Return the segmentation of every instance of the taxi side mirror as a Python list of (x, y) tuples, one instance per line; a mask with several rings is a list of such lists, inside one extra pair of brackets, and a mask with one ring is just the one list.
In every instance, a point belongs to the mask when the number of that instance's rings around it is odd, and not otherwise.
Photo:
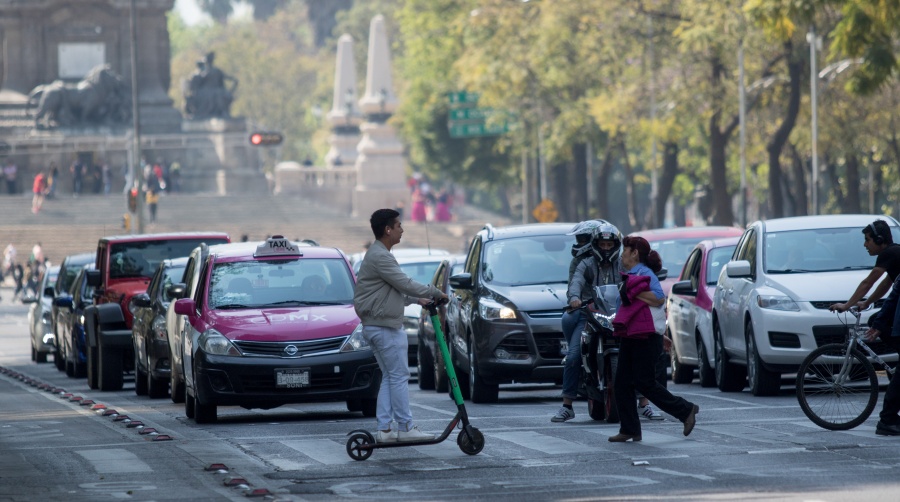
[(176, 314), (180, 315), (193, 316), (195, 315), (196, 306), (194, 300), (191, 298), (183, 298), (175, 301), (175, 305), (174, 306)]
[(460, 273), (449, 278), (449, 285), (455, 289), (472, 289), (472, 278), (470, 273)]

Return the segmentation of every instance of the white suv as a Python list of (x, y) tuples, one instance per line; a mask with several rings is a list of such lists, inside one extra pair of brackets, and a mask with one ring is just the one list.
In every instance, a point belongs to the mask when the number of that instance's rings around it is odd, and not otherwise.
[[(716, 384), (721, 391), (740, 391), (748, 384), (753, 395), (773, 395), (779, 392), (782, 373), (794, 373), (807, 354), (821, 344), (844, 341), (846, 329), (843, 318), (828, 310), (828, 305), (848, 300), (864, 277), (870, 272), (876, 260), (864, 249), (862, 229), (877, 219), (883, 219), (890, 226), (895, 242), (900, 242), (900, 224), (891, 217), (875, 215), (823, 215), (785, 218), (753, 222), (744, 232), (731, 259), (720, 275), (714, 295), (712, 317), (714, 335)], [(888, 352), (881, 342), (872, 346), (879, 354)]]

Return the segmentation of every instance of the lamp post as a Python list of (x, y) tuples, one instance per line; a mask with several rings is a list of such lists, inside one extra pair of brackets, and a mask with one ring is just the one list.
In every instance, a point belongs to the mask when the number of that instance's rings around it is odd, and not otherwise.
[(747, 188), (746, 165), (746, 95), (744, 65), (744, 57), (743, 38), (739, 43), (738, 54), (739, 76), (739, 118), (740, 128), (739, 132), (740, 150), (740, 193), (741, 215), (741, 225), (746, 227), (747, 223)]
[(138, 88), (137, 53), (136, 0), (131, 0), (130, 7), (130, 34), (131, 42), (130, 46), (131, 64), (132, 98), (133, 140), (131, 153), (133, 184), (137, 192), (136, 197), (135, 224), (131, 226), (132, 231), (140, 234), (144, 233), (143, 201), (141, 191), (143, 174), (141, 170), (140, 138)]
[(810, 73), (811, 103), (812, 152), (811, 196), (812, 206), (811, 214), (818, 215), (818, 165), (817, 142), (818, 142), (817, 105), (818, 74), (817, 67), (817, 50), (821, 48), (821, 38), (816, 35), (814, 27), (811, 27), (806, 37), (807, 41), (810, 45), (810, 61), (811, 69)]

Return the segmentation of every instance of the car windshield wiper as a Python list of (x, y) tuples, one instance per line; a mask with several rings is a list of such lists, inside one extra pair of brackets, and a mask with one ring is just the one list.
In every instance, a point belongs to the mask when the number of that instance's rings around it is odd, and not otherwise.
[(231, 304), (227, 304), (216, 306), (215, 309), (244, 309), (253, 308), (249, 306), (244, 304), (234, 303), (229, 303)]
[(873, 267), (862, 265), (856, 265), (854, 266), (847, 266), (842, 268), (841, 270), (868, 270)]
[(286, 306), (286, 305), (309, 306), (334, 305), (344, 305), (344, 302), (332, 301), (312, 301), (290, 300), (285, 300), (283, 301), (273, 302), (260, 306), (263, 307)]
[(788, 269), (772, 270), (768, 270), (767, 273), (772, 274), (789, 274), (802, 273), (806, 273), (821, 272), (816, 270), (800, 269)]
[(516, 283), (513, 285), (518, 286), (529, 286), (533, 285), (556, 284), (565, 284), (568, 282), (565, 280), (554, 281), (550, 280), (552, 281), (543, 281), (527, 283)]

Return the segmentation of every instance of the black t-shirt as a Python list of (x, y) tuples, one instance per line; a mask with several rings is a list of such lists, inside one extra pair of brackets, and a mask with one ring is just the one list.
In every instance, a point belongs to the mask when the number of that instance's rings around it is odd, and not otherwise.
[(880, 253), (877, 255), (875, 266), (877, 268), (884, 268), (892, 281), (895, 281), (900, 273), (900, 244), (892, 243)]

